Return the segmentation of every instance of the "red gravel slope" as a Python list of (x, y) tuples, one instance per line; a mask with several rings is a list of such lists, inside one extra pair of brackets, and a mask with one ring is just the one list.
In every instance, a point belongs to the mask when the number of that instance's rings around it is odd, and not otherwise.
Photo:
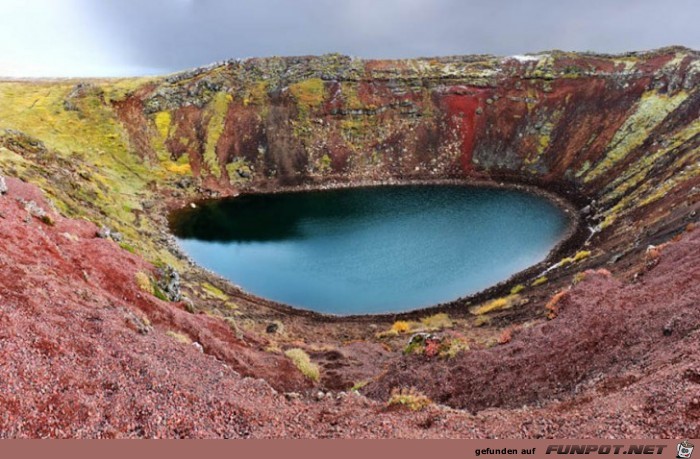
[[(435, 399), (468, 408), (469, 412), (433, 406), (416, 413), (386, 408), (384, 404), (360, 396), (336, 394), (319, 401), (304, 394), (307, 384), (286, 358), (262, 351), (265, 341), (249, 335), (238, 339), (220, 318), (185, 313), (180, 304), (163, 302), (139, 290), (133, 278), (138, 271), (152, 273), (152, 266), (111, 241), (94, 237), (97, 228), (89, 222), (63, 219), (51, 210), (36, 187), (8, 178), (9, 192), (0, 199), (0, 437), (474, 437), (699, 436), (700, 398), (700, 231), (691, 231), (661, 250), (659, 261), (633, 283), (623, 283), (604, 274), (590, 274), (570, 292), (557, 319), (518, 334), (509, 345), (464, 354), (451, 362), (403, 358), (369, 388), (369, 393), (382, 399), (395, 386), (415, 385)], [(26, 203), (31, 200), (48, 211), (55, 223), (51, 225), (29, 214)], [(179, 332), (202, 344), (204, 352), (171, 338), (167, 331)], [(290, 401), (282, 392), (295, 390), (303, 395)]]

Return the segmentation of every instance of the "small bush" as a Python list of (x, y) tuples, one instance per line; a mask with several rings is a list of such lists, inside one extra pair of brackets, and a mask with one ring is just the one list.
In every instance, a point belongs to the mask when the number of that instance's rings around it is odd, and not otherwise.
[(509, 328), (505, 328), (501, 333), (498, 339), (498, 344), (502, 344), (501, 345), (509, 343), (512, 339), (512, 330)]
[(404, 348), (403, 352), (405, 355), (416, 354), (418, 355), (423, 354), (424, 350), (425, 343), (420, 340), (413, 340)]
[(390, 329), (385, 331), (380, 332), (375, 335), (377, 339), (389, 338), (393, 337), (398, 336), (399, 333), (396, 330)]
[(119, 245), (121, 248), (131, 253), (135, 253), (136, 251), (134, 247), (129, 244), (125, 242), (120, 242)]
[(454, 338), (444, 342), (440, 349), (439, 354), (440, 357), (448, 359), (453, 358), (461, 352), (470, 350), (470, 346), (467, 342), (463, 340), (458, 338)]
[(533, 281), (531, 285), (533, 286), (537, 286), (546, 283), (548, 280), (549, 279), (545, 276), (541, 276)]
[(240, 329), (238, 323), (234, 318), (230, 317), (224, 317), (224, 321), (239, 340), (240, 339), (242, 338), (243, 334)]
[(583, 251), (579, 251), (572, 257), (568, 257), (564, 258), (559, 262), (559, 266), (563, 267), (563, 266), (580, 261), (590, 256), (591, 252), (586, 250), (581, 250)]
[(520, 296), (516, 295), (511, 295), (501, 298), (495, 299), (489, 302), (482, 305), (474, 310), (472, 314), (479, 315), (488, 313), (494, 311), (511, 307), (514, 302)]
[(452, 327), (453, 323), (447, 313), (440, 313), (432, 316), (426, 317), (421, 319), (421, 323), (429, 330), (438, 330)]
[(388, 406), (402, 406), (414, 411), (419, 411), (424, 409), (432, 403), (430, 399), (418, 391), (414, 388), (400, 388), (402, 389), (395, 388), (392, 392), (391, 396), (388, 402)]
[(572, 279), (572, 283), (575, 285), (579, 283), (585, 279), (586, 275), (586, 273), (584, 272), (579, 272), (574, 275)]
[(149, 277), (146, 273), (140, 271), (135, 273), (134, 278), (137, 285), (141, 290), (150, 294), (155, 293), (153, 288), (152, 283)]
[(411, 327), (410, 323), (406, 321), (397, 321), (392, 325), (391, 330), (396, 332), (397, 333), (405, 333), (409, 331), (410, 331)]
[(228, 301), (228, 295), (220, 289), (211, 284), (207, 282), (205, 282), (201, 285), (207, 295), (223, 301)]
[(502, 330), (501, 334), (498, 338), (498, 344), (503, 345), (509, 343), (518, 332), (520, 332), (523, 327), (522, 325), (516, 325), (512, 325)]
[(519, 285), (515, 285), (510, 291), (510, 294), (513, 295), (517, 294), (521, 292), (525, 289), (525, 286), (522, 284), (517, 284)]
[(354, 391), (357, 392), (364, 387), (370, 382), (366, 380), (362, 380), (355, 383), (350, 390), (350, 391)]
[(482, 326), (490, 324), (491, 320), (488, 316), (484, 315), (480, 315), (475, 318), (473, 324), (476, 327), (482, 327)]
[(312, 362), (308, 354), (304, 350), (297, 348), (286, 350), (285, 354), (294, 364), (302, 374), (313, 381), (318, 381), (320, 377), (320, 371), (318, 366)]
[(174, 339), (180, 343), (189, 345), (192, 344), (192, 341), (187, 335), (174, 331), (171, 330), (166, 332), (166, 335)]
[(546, 317), (551, 320), (557, 317), (559, 312), (560, 307), (559, 303), (567, 297), (568, 293), (568, 288), (555, 294), (546, 305), (545, 308), (547, 312)]
[(183, 175), (191, 173), (191, 168), (190, 164), (171, 164), (166, 167), (168, 171), (172, 172), (179, 175)]
[(153, 287), (152, 285), (152, 292), (154, 296), (163, 301), (169, 302), (170, 301), (168, 297), (166, 295), (159, 287), (154, 285)]

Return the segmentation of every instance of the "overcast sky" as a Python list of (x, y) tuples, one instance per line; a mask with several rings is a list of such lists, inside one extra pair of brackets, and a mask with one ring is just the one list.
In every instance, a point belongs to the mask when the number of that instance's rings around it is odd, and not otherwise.
[(482, 53), (509, 55), (553, 49), (616, 52), (647, 49), (676, 44), (700, 50), (700, 1), (692, 0), (271, 0), (0, 0), (0, 76), (114, 76), (167, 73), (224, 59), (256, 56), (320, 54), (334, 52), (369, 58), (387, 58)]

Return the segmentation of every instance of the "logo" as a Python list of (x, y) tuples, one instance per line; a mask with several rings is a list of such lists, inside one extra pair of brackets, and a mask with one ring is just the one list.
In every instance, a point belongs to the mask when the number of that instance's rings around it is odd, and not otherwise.
[(685, 440), (677, 445), (677, 458), (684, 459), (690, 459), (693, 449), (694, 445)]

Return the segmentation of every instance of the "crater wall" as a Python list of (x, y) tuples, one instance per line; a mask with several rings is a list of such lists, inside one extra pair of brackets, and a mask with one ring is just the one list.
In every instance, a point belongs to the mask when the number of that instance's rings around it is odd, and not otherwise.
[(191, 173), (202, 180), (203, 188), (222, 193), (314, 183), (399, 179), (464, 178), (505, 180), (532, 183), (585, 197), (591, 201), (591, 224), (596, 230), (627, 231), (632, 223), (679, 225), (676, 208), (686, 218), (688, 206), (695, 206), (698, 198), (700, 131), (700, 59), (698, 53), (680, 47), (615, 56), (554, 52), (512, 57), (477, 56), (387, 61), (365, 61), (337, 55), (314, 57), (253, 59), (227, 62), (213, 67), (175, 75), (143, 87), (115, 106), (123, 123), (127, 126), (132, 147), (147, 158), (163, 158), (191, 168)]

